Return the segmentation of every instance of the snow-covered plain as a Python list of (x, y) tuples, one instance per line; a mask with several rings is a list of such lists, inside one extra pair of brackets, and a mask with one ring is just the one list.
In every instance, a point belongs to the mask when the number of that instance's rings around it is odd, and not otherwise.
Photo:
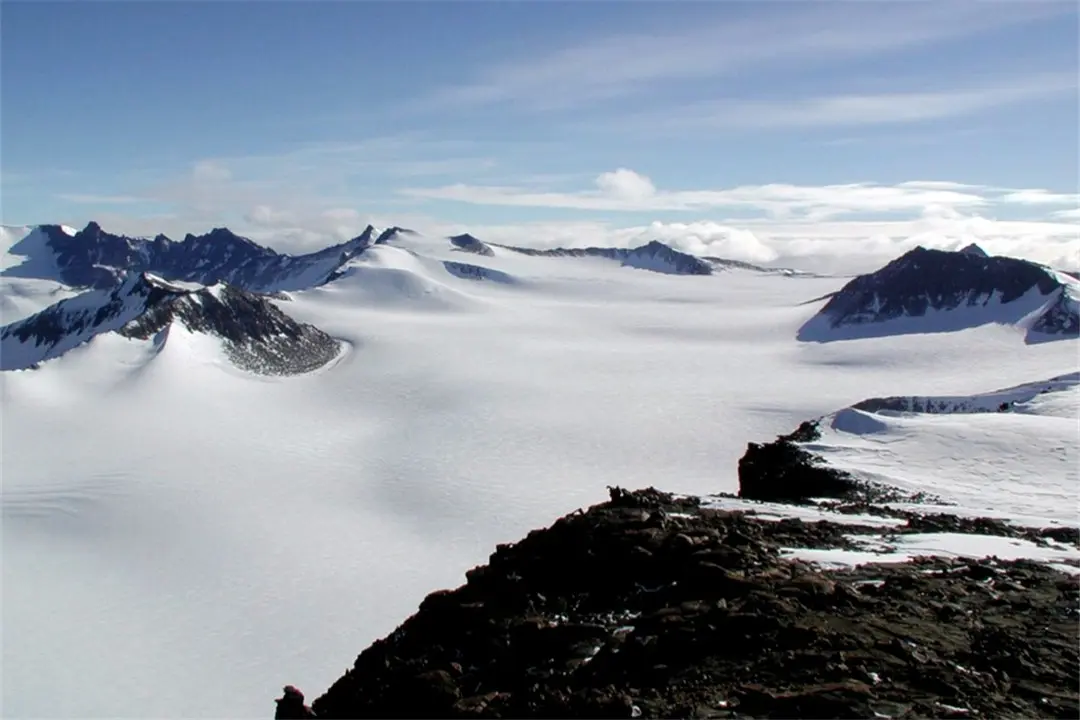
[[(821, 440), (803, 445), (833, 466), (912, 493), (925, 492), (957, 505), (939, 508), (942, 512), (1004, 518), (1031, 526), (1080, 525), (1080, 373), (1074, 372), (1061, 377), (967, 397), (912, 398), (902, 404), (936, 412), (909, 412), (887, 409), (874, 412), (849, 407), (828, 416), (821, 424)], [(1006, 403), (1007, 412), (987, 411)]]
[[(12, 717), (266, 717), (286, 681), (318, 694), (349, 665), (361, 648), (395, 628), (430, 590), (455, 586), (495, 548), (576, 508), (607, 499), (607, 484), (698, 494), (736, 490), (736, 464), (749, 441), (766, 441), (806, 420), (878, 395), (975, 393), (1066, 373), (1077, 367), (1076, 341), (1025, 345), (1022, 330), (994, 325), (958, 332), (820, 344), (796, 342), (796, 331), (822, 304), (804, 304), (844, 285), (840, 278), (787, 277), (738, 269), (711, 276), (677, 276), (624, 267), (604, 259), (527, 257), (498, 247), (490, 258), (453, 250), (446, 240), (408, 236), (364, 252), (338, 281), (279, 302), (281, 309), (346, 341), (350, 350), (333, 364), (308, 375), (286, 378), (254, 377), (229, 366), (215, 340), (173, 326), (164, 344), (102, 335), (35, 370), (0, 373), (3, 412), (3, 713)], [(986, 451), (1021, 453), (1040, 436), (1037, 427), (1005, 447), (1000, 433)], [(994, 469), (991, 457), (958, 464), (950, 479)], [(446, 267), (447, 260), (504, 272), (484, 279)], [(940, 428), (962, 441), (964, 423)], [(903, 457), (910, 473), (920, 462)]]

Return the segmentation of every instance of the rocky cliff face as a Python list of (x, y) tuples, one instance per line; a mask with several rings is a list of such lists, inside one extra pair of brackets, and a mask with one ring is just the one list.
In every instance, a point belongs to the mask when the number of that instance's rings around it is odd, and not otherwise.
[(221, 338), (226, 355), (236, 366), (253, 373), (268, 375), (293, 375), (309, 372), (327, 364), (341, 352), (341, 343), (313, 325), (297, 322), (276, 307), (270, 299), (224, 284), (217, 285), (157, 303), (144, 313), (124, 325), (118, 332), (128, 337), (146, 339), (166, 330), (175, 322), (182, 323), (188, 330)]
[[(797, 521), (769, 522), (744, 513), (706, 509), (695, 500), (649, 490), (628, 492), (613, 488), (610, 501), (567, 516), (512, 545), (499, 546), (487, 564), (467, 572), (467, 583), (455, 590), (433, 592), (399, 628), (361, 653), (349, 671), (311, 704), (318, 718), (493, 717), (537, 718), (606, 717), (872, 717), (1075, 716), (1078, 711), (1077, 579), (1034, 563), (929, 558), (917, 564), (868, 566), (832, 572), (781, 556), (783, 547), (843, 548), (856, 525)], [(926, 531), (926, 523), (897, 527), (898, 533)], [(936, 527), (960, 528), (957, 519), (940, 519)]]

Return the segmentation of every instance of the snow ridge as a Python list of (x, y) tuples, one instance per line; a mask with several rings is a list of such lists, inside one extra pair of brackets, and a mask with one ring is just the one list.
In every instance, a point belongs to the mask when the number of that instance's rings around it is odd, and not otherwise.
[(179, 243), (161, 234), (152, 239), (127, 237), (106, 232), (95, 222), (90, 222), (84, 229), (72, 235), (59, 225), (40, 225), (9, 249), (10, 254), (27, 256), (27, 261), (3, 271), (4, 275), (19, 277), (45, 277), (73, 287), (110, 288), (128, 273), (150, 272), (165, 278), (209, 285), (221, 281), (254, 292), (301, 290), (325, 283), (349, 260), (373, 244), (374, 228), (370, 226), (357, 238), (309, 254), (296, 256), (279, 253), (221, 227), (199, 236), (189, 234)]

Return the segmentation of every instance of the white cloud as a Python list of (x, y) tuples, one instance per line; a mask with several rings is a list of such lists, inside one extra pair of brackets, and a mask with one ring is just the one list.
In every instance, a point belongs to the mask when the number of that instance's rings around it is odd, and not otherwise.
[(778, 216), (800, 213), (819, 219), (853, 213), (920, 210), (929, 206), (980, 208), (989, 202), (982, 195), (969, 192), (898, 185), (886, 186), (866, 183), (820, 186), (799, 186), (787, 184), (773, 184), (714, 190), (658, 190), (648, 177), (622, 167), (616, 171), (602, 174), (594, 181), (599, 190), (574, 192), (540, 192), (512, 187), (456, 185), (433, 188), (416, 188), (400, 190), (402, 194), (410, 197), (445, 200), (481, 205), (558, 208), (582, 210), (635, 212), (698, 211), (722, 208), (752, 209)]
[(899, 182), (896, 187), (938, 190), (955, 190), (959, 191), (974, 190), (983, 190), (988, 188), (983, 185), (965, 183), (950, 181), (924, 180)]
[[(424, 215), (402, 214), (367, 215), (349, 208), (333, 208), (293, 218), (269, 207), (252, 216), (263, 224), (243, 222), (229, 226), (236, 231), (284, 252), (308, 252), (356, 235), (369, 223), (381, 228), (393, 225), (410, 227), (435, 238), (469, 232), (484, 240), (525, 247), (633, 247), (657, 239), (690, 253), (831, 273), (858, 273), (872, 270), (917, 245), (954, 250), (976, 241), (990, 253), (1022, 257), (1068, 269), (1080, 268), (1080, 226), (1077, 222), (996, 220), (973, 214), (928, 215), (899, 220), (839, 220), (826, 222), (766, 219), (750, 220), (735, 219), (682, 222), (656, 221), (626, 225), (605, 221), (565, 221), (500, 224), (462, 224)], [(106, 229), (134, 235), (151, 235), (161, 232), (180, 238), (187, 232), (204, 232), (214, 225), (184, 216), (131, 217), (111, 212), (96, 216)]]
[(650, 179), (631, 170), (622, 167), (613, 172), (605, 172), (596, 178), (596, 184), (601, 193), (610, 197), (634, 201), (644, 200), (655, 195), (656, 189)]
[[(510, 186), (477, 186), (461, 184), (430, 188), (406, 188), (398, 192), (406, 197), (452, 201), (476, 205), (583, 210), (603, 212), (701, 212), (721, 210), (755, 211), (766, 217), (821, 221), (858, 214), (913, 213), (923, 217), (954, 219), (976, 210), (1013, 205), (1025, 207), (1076, 204), (1080, 201), (1080, 195), (1040, 189), (1015, 189), (946, 181), (909, 181), (891, 185), (868, 183), (816, 186), (777, 184), (742, 186), (724, 189), (660, 190), (648, 177), (627, 168), (620, 169), (602, 173), (594, 180), (595, 190), (556, 192)], [(1053, 217), (1068, 219), (1074, 216), (1065, 211)]]
[(1056, 193), (1041, 189), (1023, 189), (1010, 192), (1002, 197), (1003, 202), (1031, 205), (1057, 205), (1061, 204), (1072, 205), (1080, 204), (1080, 194), (1074, 193)]

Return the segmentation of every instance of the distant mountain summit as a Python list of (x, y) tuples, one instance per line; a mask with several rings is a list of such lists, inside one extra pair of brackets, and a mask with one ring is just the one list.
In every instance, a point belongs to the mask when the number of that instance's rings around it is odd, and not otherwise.
[(205, 286), (190, 283), (170, 282), (149, 273), (131, 274), (120, 284), (110, 289), (96, 289), (57, 303), (34, 315), (0, 329), (0, 370), (22, 370), (34, 368), (38, 363), (56, 358), (104, 333), (114, 332), (125, 337), (144, 340), (157, 337), (163, 345), (174, 322), (182, 324), (187, 330), (221, 338), (227, 358), (242, 369), (262, 374), (295, 374), (312, 370), (329, 362), (340, 352), (340, 343), (314, 326), (296, 322), (276, 307), (269, 298), (223, 283)]
[(493, 256), (494, 252), (491, 247), (470, 234), (466, 233), (448, 238), (452, 245), (459, 250), (485, 256)]
[(521, 254), (537, 257), (591, 257), (604, 258), (619, 261), (623, 266), (669, 274), (692, 275), (712, 275), (715, 266), (707, 260), (675, 249), (659, 241), (655, 240), (635, 248), (594, 247), (538, 249), (509, 246), (499, 246)]
[(3, 274), (18, 277), (40, 277), (45, 267), (53, 275), (49, 277), (71, 287), (110, 288), (128, 273), (149, 272), (166, 279), (211, 285), (219, 281), (255, 292), (267, 292), (304, 289), (327, 282), (342, 265), (373, 243), (374, 228), (370, 226), (360, 235), (346, 242), (304, 255), (282, 254), (223, 228), (216, 228), (203, 235), (188, 234), (179, 242), (160, 234), (152, 239), (128, 237), (105, 232), (97, 222), (91, 222), (75, 233), (59, 225), (40, 225), (10, 249), (12, 253), (29, 257), (32, 262), (6, 269)]
[(958, 251), (945, 251), (917, 247), (875, 272), (856, 277), (835, 293), (823, 308), (800, 329), (798, 339), (819, 342), (885, 335), (953, 331), (993, 323), (1018, 326), (1027, 331), (1029, 343), (1080, 335), (1080, 318), (1077, 313), (1077, 299), (1080, 295), (1080, 285), (1069, 276), (1037, 263), (1010, 257), (989, 256), (975, 244)]

